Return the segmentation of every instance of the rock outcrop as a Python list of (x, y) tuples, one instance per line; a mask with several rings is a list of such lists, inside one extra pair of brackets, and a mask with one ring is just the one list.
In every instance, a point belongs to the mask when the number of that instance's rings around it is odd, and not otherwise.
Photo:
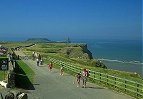
[(61, 53), (66, 57), (70, 58), (74, 58), (87, 59), (93, 59), (92, 54), (88, 49), (86, 44), (80, 44), (72, 46), (68, 46), (66, 47), (61, 49)]

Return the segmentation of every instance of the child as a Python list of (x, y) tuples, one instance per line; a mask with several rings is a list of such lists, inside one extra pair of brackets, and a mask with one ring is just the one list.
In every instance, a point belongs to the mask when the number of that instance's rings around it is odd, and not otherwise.
[[(79, 73), (78, 73), (74, 76), (76, 77), (77, 87), (81, 86), (80, 85), (81, 74)], [(75, 82), (74, 81), (74, 83), (75, 83)]]
[(61, 64), (60, 69), (60, 75), (63, 75), (63, 64)]
[(51, 61), (49, 65), (50, 72), (52, 72), (53, 65)]

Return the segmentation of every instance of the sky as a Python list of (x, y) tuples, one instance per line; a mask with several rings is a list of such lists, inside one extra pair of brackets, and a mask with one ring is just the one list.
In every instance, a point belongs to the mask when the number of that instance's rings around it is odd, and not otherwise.
[(68, 37), (72, 39), (120, 39), (137, 40), (141, 40), (142, 38), (142, 0), (0, 0), (0, 40), (23, 40), (29, 38), (36, 38), (41, 37), (39, 38), (58, 39), (63, 39)]

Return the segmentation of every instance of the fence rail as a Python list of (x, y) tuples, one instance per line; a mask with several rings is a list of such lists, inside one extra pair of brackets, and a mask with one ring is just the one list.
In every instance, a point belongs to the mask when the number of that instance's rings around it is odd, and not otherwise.
[[(138, 99), (142, 99), (143, 97), (143, 84), (135, 81), (133, 81), (123, 78), (118, 77), (103, 73), (99, 72), (94, 72), (96, 71), (89, 70), (89, 78), (93, 80), (94, 81), (101, 83), (105, 85), (111, 86), (113, 89), (120, 90), (124, 91), (126, 93), (130, 93), (130, 95), (136, 97)], [(68, 62), (64, 62), (62, 61), (48, 56), (47, 59), (58, 65), (62, 63), (63, 64), (65, 69), (69, 70), (75, 73), (81, 72), (82, 70), (82, 68), (75, 66), (74, 65), (74, 64)]]

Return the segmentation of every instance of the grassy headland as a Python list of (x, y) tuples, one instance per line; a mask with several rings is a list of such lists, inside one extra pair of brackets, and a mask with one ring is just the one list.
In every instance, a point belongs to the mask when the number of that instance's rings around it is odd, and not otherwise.
[[(92, 70), (101, 72), (106, 73), (120, 77), (126, 78), (129, 79), (141, 80), (141, 77), (137, 74), (126, 72), (116, 70), (106, 69), (106, 66), (102, 63), (99, 61), (95, 59), (92, 59), (92, 54), (88, 49), (86, 45), (87, 44), (67, 43), (35, 43), (36, 45), (30, 47), (26, 47), (22, 48), (23, 52), (29, 56), (30, 57), (32, 56), (32, 52), (34, 51), (38, 53), (40, 53), (43, 58), (48, 56), (68, 62), (75, 64), (75, 66), (84, 67), (88, 68)], [(14, 48), (20, 46), (25, 46), (33, 44), (33, 42), (5, 42), (0, 44), (2, 45), (10, 49), (10, 48)], [(98, 68), (98, 67), (102, 67), (103, 68)]]
[[(74, 66), (81, 68), (86, 68), (95, 72), (98, 72), (110, 75), (129, 80), (140, 83), (143, 83), (143, 81), (141, 77), (137, 74), (136, 74), (129, 72), (118, 71), (118, 70), (107, 69), (105, 65), (101, 62), (97, 60), (92, 58), (92, 52), (91, 54), (86, 45), (86, 44), (61, 43), (34, 43), (35, 44), (34, 46), (26, 47), (24, 47), (33, 43), (27, 43), (27, 42), (25, 43), (12, 43), (16, 45), (13, 46), (25, 46), (21, 48), (23, 49), (22, 50), (27, 56), (32, 57), (32, 53), (33, 51), (41, 55), (44, 61), (44, 63), (48, 64), (51, 61), (47, 59), (49, 58), (47, 57), (51, 57), (55, 59), (59, 60), (68, 64), (72, 64)], [(103, 83), (101, 84), (101, 83), (97, 81), (93, 81), (99, 84), (111, 88), (115, 86), (105, 84)], [(74, 72), (67, 70), (66, 71), (66, 72), (74, 75)], [(116, 90), (124, 92), (124, 89), (122, 89), (116, 88)], [(117, 82), (121, 82), (123, 83), (125, 82), (120, 79), (117, 79)], [(56, 68), (59, 68), (59, 66), (58, 64), (54, 64), (55, 69)], [(123, 87), (124, 87), (124, 83), (123, 85), (120, 83), (116, 83), (116, 85), (120, 85)], [(134, 96), (135, 94), (128, 92), (126, 93)], [(115, 80), (113, 79), (115, 78), (109, 77), (111, 80)], [(96, 75), (99, 76), (96, 78), (100, 78), (100, 75)], [(133, 85), (129, 83), (127, 84), (131, 85), (129, 87)], [(136, 90), (131, 87), (130, 89)], [(101, 77), (103, 77), (102, 79), (104, 80), (104, 76)], [(113, 82), (110, 83), (114, 83), (114, 81)], [(94, 80), (89, 80), (92, 81)]]
[[(85, 50), (83, 46), (86, 44), (76, 44), (68, 43), (70, 44), (64, 43), (39, 43), (34, 46), (23, 49), (24, 53), (31, 57), (32, 56), (32, 52), (34, 51), (41, 54), (42, 57), (46, 58), (48, 56), (53, 57), (53, 58), (61, 60), (61, 61), (73, 63), (76, 66), (80, 66), (78, 67), (85, 68), (83, 67), (96, 71), (106, 73), (119, 77), (130, 79), (134, 79), (135, 81), (138, 80), (140, 81), (141, 79), (139, 75), (132, 73), (120, 71), (116, 70), (106, 69), (106, 66), (102, 63), (99, 61), (95, 59), (90, 58), (89, 56), (93, 54), (91, 54), (89, 55)], [(86, 50), (88, 50), (86, 46), (85, 45)], [(103, 68), (100, 68), (101, 67)]]

